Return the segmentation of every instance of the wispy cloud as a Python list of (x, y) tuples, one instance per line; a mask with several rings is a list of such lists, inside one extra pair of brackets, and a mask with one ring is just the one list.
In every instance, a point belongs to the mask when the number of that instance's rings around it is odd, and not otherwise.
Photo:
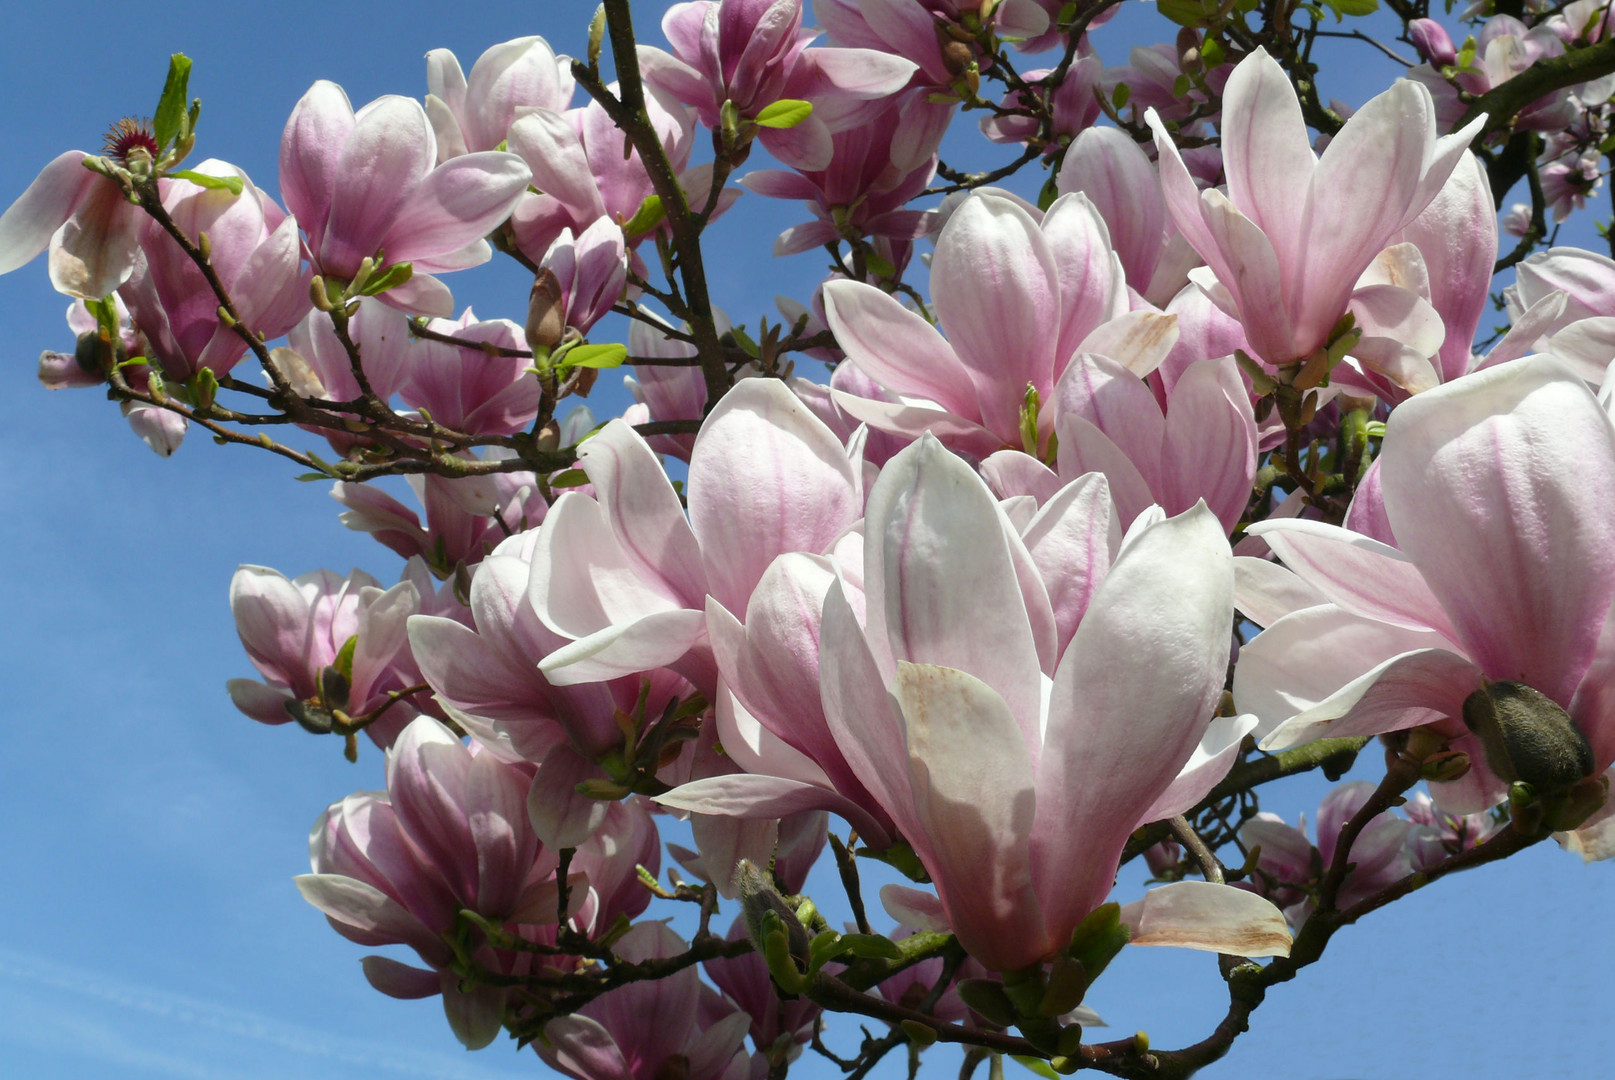
[(533, 1058), (512, 1069), (491, 1067), (492, 1061), (399, 1047), (382, 1041), (339, 1037), (260, 1014), (151, 987), (140, 986), (0, 946), (0, 1041), (65, 1059), (88, 1059), (123, 1070), (179, 1080), (265, 1080), (292, 1075), (341, 1075), (349, 1080), (363, 1078), (418, 1077), (434, 1080), (512, 1080), (531, 1077), (544, 1068)]

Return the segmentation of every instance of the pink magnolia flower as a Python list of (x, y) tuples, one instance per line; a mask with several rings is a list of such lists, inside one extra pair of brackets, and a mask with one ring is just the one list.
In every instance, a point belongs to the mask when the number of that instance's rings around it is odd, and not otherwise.
[[(1406, 75), (1431, 91), (1439, 124), (1449, 130), (1467, 111), (1470, 100), (1498, 87), (1542, 60), (1564, 54), (1565, 44), (1553, 21), (1544, 21), (1530, 28), (1514, 16), (1503, 14), (1487, 19), (1476, 39), (1476, 51), (1465, 69), (1444, 70), (1458, 60), (1450, 39), (1432, 20), (1421, 20), (1425, 46), (1421, 46), (1417, 30), (1413, 39), (1428, 62), (1411, 68)], [(1513, 126), (1521, 130), (1560, 131), (1575, 121), (1579, 109), (1571, 88), (1552, 92), (1520, 109)]]
[[(747, 1080), (751, 1067), (742, 1046), (752, 1019), (700, 982), (696, 968), (690, 965), (662, 979), (630, 983), (602, 994), (570, 1015), (554, 1018), (545, 1025), (543, 1038), (534, 1040), (534, 1048), (544, 1063), (578, 1080), (656, 1080), (676, 1073), (687, 1080)], [(687, 950), (687, 944), (662, 922), (641, 922), (614, 945), (615, 953), (631, 963), (673, 957)]]
[(1391, 413), (1376, 487), (1382, 524), (1374, 532), (1396, 545), (1321, 523), (1296, 520), (1266, 522), (1252, 528), (1293, 571), (1241, 589), (1241, 608), (1268, 628), (1241, 651), (1233, 688), (1238, 705), (1262, 718), (1263, 748), (1277, 749), (1327, 735), (1369, 735), (1429, 725), (1471, 756), (1472, 768), (1464, 779), (1432, 788), (1443, 807), (1458, 814), (1483, 809), (1499, 801), (1504, 789), (1463, 720), (1465, 699), (1487, 681), (1520, 681), (1563, 707), (1590, 743), (1598, 771), (1615, 762), (1615, 708), (1610, 699), (1611, 642), (1605, 628), (1615, 591), (1615, 527), (1605, 510), (1615, 493), (1615, 430), (1582, 381), (1548, 357), (1533, 357), (1489, 368), (1412, 398)]
[(424, 106), (436, 137), (439, 164), (469, 153), (497, 150), (506, 141), (513, 119), (536, 107), (560, 112), (569, 108), (575, 88), (569, 57), (556, 55), (544, 38), (535, 35), (518, 38), (490, 47), (477, 58), (468, 80), (452, 50), (437, 48), (427, 54), (427, 81), (429, 90)]
[[(1040, 219), (1010, 199), (977, 193), (961, 201), (941, 230), (931, 268), (932, 307), (947, 336), (883, 291), (855, 281), (830, 281), (823, 286), (826, 317), (848, 359), (896, 400), (888, 402), (835, 394), (836, 403), (851, 415), (879, 429), (913, 438), (929, 430), (955, 449), (978, 456), (1022, 444), (1022, 409), (1031, 390), (1044, 402), (1052, 402), (1056, 383), (1076, 352), (1107, 354), (1141, 376), (1155, 368), (1176, 340), (1175, 320), (1152, 311), (1130, 312), (1121, 265), (1110, 247), (1106, 227), (1084, 195), (1060, 197)], [(1039, 444), (1055, 429), (1055, 409), (1043, 408), (1038, 415)]]
[[(236, 179), (243, 184), (241, 192), (201, 187), (187, 180), (168, 180), (163, 189), (163, 205), (178, 228), (194, 242), (205, 232), (210, 244), (210, 264), (228, 292), (245, 327), (269, 340), (291, 331), (310, 309), (309, 274), (301, 269), (302, 249), (296, 222), (252, 184), (244, 172), (221, 161), (208, 160), (195, 167), (202, 174)], [(247, 351), (247, 344), (236, 331), (219, 320), (220, 301), (200, 269), (158, 223), (147, 218), (139, 228), (140, 250), (132, 277), (119, 288), (133, 318), (167, 376), (182, 382), (206, 367), (219, 376), (228, 373)]]
[(736, 386), (709, 414), (695, 443), (687, 481), (689, 517), (653, 451), (626, 424), (614, 420), (581, 447), (578, 462), (594, 486), (595, 497), (566, 491), (549, 510), (534, 557), (530, 598), (546, 627), (574, 641), (539, 664), (546, 676), (558, 685), (594, 681), (672, 666), (710, 697), (714, 688), (706, 630), (707, 596), (731, 610), (743, 610), (760, 576), (776, 555), (786, 551), (822, 551), (859, 516), (862, 506), (861, 477), (846, 449), (778, 380), (748, 379)]
[[(561, 112), (537, 107), (511, 123), (508, 146), (529, 165), (538, 194), (528, 193), (518, 205), (510, 223), (518, 246), (537, 262), (566, 228), (579, 235), (602, 216), (621, 226), (631, 221), (654, 189), (641, 158), (597, 103)], [(698, 210), (705, 207), (711, 186), (711, 165), (688, 166), (693, 143), (694, 124), (688, 109), (656, 87), (647, 87), (646, 112), (691, 206)], [(722, 193), (715, 214), (727, 207), (739, 193), (731, 189)], [(656, 233), (653, 229), (626, 239), (633, 246)]]
[(1056, 180), (1059, 195), (1082, 192), (1106, 223), (1111, 244), (1122, 264), (1129, 287), (1162, 308), (1186, 283), (1183, 273), (1189, 268), (1169, 265), (1159, 286), (1153, 280), (1166, 252), (1169, 236), (1177, 237), (1175, 228), (1169, 231), (1167, 213), (1156, 168), (1137, 142), (1121, 130), (1109, 127), (1089, 127), (1077, 134), (1066, 151)]
[(935, 215), (908, 207), (930, 181), (935, 171), (937, 150), (951, 112), (926, 103), (920, 90), (910, 90), (894, 97), (880, 117), (863, 126), (838, 132), (832, 137), (834, 152), (829, 166), (818, 170), (758, 170), (747, 174), (740, 182), (747, 190), (765, 197), (803, 200), (816, 220), (786, 229), (775, 241), (774, 255), (783, 256), (850, 239), (866, 237), (890, 241), (894, 249), (892, 261), (899, 271), (906, 262), (914, 239), (928, 234)]
[(564, 327), (584, 336), (623, 296), (627, 281), (627, 251), (620, 224), (602, 216), (575, 237), (570, 229), (564, 229), (540, 261), (540, 274), (547, 270), (555, 276), (560, 292), (558, 303)]
[(389, 304), (439, 317), (452, 315), (452, 297), (431, 274), (467, 268), (488, 261), (492, 252), (484, 237), (507, 219), (533, 175), (517, 155), (495, 151), (466, 154), (439, 164), (436, 140), (422, 106), (411, 99), (385, 95), (355, 113), (341, 87), (320, 80), (299, 100), (284, 131), (280, 153), (280, 184), (287, 204), (308, 236), (308, 249), (316, 271), (327, 278), (351, 280), (366, 258), (384, 257), (383, 265), (411, 262), (415, 273), (408, 282), (383, 294)]
[[(557, 855), (541, 846), (526, 820), (525, 801), (531, 773), (474, 746), (465, 746), (437, 721), (423, 716), (410, 724), (387, 755), (387, 791), (355, 794), (327, 809), (310, 834), (312, 873), (294, 879), (304, 898), (326, 915), (338, 933), (364, 946), (406, 944), (415, 949), (426, 970), (376, 955), (365, 959), (365, 975), (378, 990), (395, 997), (418, 998), (442, 993), (446, 1016), (457, 1037), (471, 1050), (486, 1046), (501, 1032), (507, 989), (468, 980), (449, 943), (463, 925), (459, 911), (466, 908), (530, 941), (546, 944), (544, 927), (558, 919)], [(473, 942), (468, 950), (475, 965), (503, 974), (524, 974), (537, 967), (534, 953), (499, 952), (487, 944)], [(544, 958), (559, 968), (567, 958)]]
[(1429, 205), (1392, 239), (1414, 245), (1423, 264), (1428, 299), (1446, 330), (1436, 361), (1441, 381), (1450, 381), (1466, 373), (1473, 364), (1472, 345), (1481, 322), (1490, 306), (1490, 290), (1498, 244), (1497, 216), (1487, 172), (1473, 153), (1464, 152)]
[[(295, 719), (312, 731), (328, 731), (333, 711), (355, 718), (387, 705), (393, 692), (418, 684), (418, 673), (408, 649), (407, 619), (422, 610), (423, 588), (433, 603), (438, 599), (423, 572), (417, 582), (407, 578), (386, 591), (371, 577), (356, 569), (345, 580), (326, 570), (290, 579), (268, 567), (242, 566), (231, 579), (230, 602), (242, 644), (264, 680), (233, 679), (227, 684), (233, 703), (248, 717), (275, 726)], [(385, 748), (417, 710), (407, 698), (388, 707), (383, 720), (364, 729), (376, 743)]]
[[(548, 508), (533, 473), (504, 472), (469, 478), (412, 475), (405, 478), (425, 514), (424, 526), (420, 515), (373, 485), (335, 482), (331, 494), (345, 509), (338, 519), (351, 530), (370, 533), (380, 543), (405, 558), (419, 556), (441, 577), (450, 577), (459, 565), (474, 566), (510, 534), (535, 527), (543, 520)], [(484, 451), (489, 459), (496, 451)]]
[(647, 80), (696, 110), (703, 125), (717, 130), (726, 101), (742, 120), (753, 120), (768, 106), (780, 100), (806, 100), (813, 108), (807, 118), (789, 128), (760, 127), (755, 135), (769, 153), (788, 166), (810, 170), (830, 167), (833, 149), (830, 137), (836, 131), (866, 124), (882, 109), (875, 101), (902, 90), (916, 70), (916, 63), (884, 51), (847, 48), (808, 48), (818, 31), (802, 29), (802, 0), (695, 0), (670, 6), (661, 24), (674, 53), (640, 45), (638, 58)]
[(83, 166), (88, 154), (73, 149), (54, 158), (0, 218), (0, 275), (18, 269), (49, 248), (49, 277), (56, 291), (84, 299), (102, 299), (126, 281), (135, 268), (140, 227), (147, 215), (129, 202), (116, 182)]
[(1350, 308), (1366, 338), (1398, 343), (1421, 317), (1418, 297), (1394, 286), (1376, 285), (1355, 296), (1358, 279), (1394, 235), (1414, 220), (1440, 191), (1482, 120), (1438, 141), (1429, 93), (1417, 84), (1401, 80), (1352, 116), (1319, 159), (1311, 151), (1296, 95), (1279, 65), (1260, 48), (1237, 65), (1224, 95), (1222, 152), (1229, 192), (1198, 190), (1160, 117), (1150, 117), (1160, 157), (1162, 187), (1175, 224), (1210, 268), (1190, 275), (1220, 306), (1238, 317), (1257, 356), (1273, 365), (1287, 364), (1325, 345), (1334, 326)]
[(1454, 814), (1444, 810), (1435, 803), (1427, 793), (1420, 791), (1410, 795), (1402, 810), (1414, 827), (1409, 836), (1409, 854), (1413, 867), (1422, 870), (1451, 856), (1479, 845), (1501, 829), (1504, 823), (1488, 813)]
[[(1140, 823), (1178, 812), (1210, 788), (1232, 760), (1225, 751), (1200, 755), (1231, 645), (1232, 574), (1221, 529), (1205, 508), (1140, 526), (1111, 563), (1110, 518), (1102, 480), (1073, 484), (1034, 519), (1023, 539), (971, 468), (927, 436), (892, 458), (870, 491), (860, 589), (842, 574), (828, 587), (816, 633), (824, 735), (858, 787), (842, 793), (804, 779), (756, 776), (747, 784), (690, 784), (658, 799), (691, 809), (743, 814), (820, 805), (851, 816), (866, 835), (853, 797), (861, 790), (915, 850), (937, 887), (936, 910), (970, 953), (991, 969), (1014, 970), (1045, 958), (1067, 943), (1073, 927), (1108, 895), (1123, 843)], [(786, 633), (778, 646), (755, 634), (753, 608), (746, 619), (759, 662), (786, 689), (801, 633)], [(820, 752), (815, 763), (830, 774), (831, 756)]]
[[(474, 435), (505, 435), (527, 430), (537, 414), (543, 390), (530, 372), (531, 362), (521, 357), (491, 355), (479, 349), (410, 336), (407, 340), (405, 379), (397, 393), (411, 407), (428, 411), (435, 422)], [(468, 307), (457, 320), (439, 319), (428, 323), (429, 329), (467, 341), (481, 342), (511, 350), (526, 350), (522, 328), (508, 319), (479, 320)]]
[[(1025, 72), (1022, 77), (1053, 114), (1052, 140), (1043, 147), (1045, 155), (1057, 154), (1097, 121), (1101, 113), (1098, 96), (1103, 64), (1084, 37), (1082, 55), (1070, 68), (1059, 86), (1051, 92), (1040, 83), (1051, 74), (1051, 68)], [(981, 118), (979, 125), (984, 136), (994, 143), (1025, 143), (1040, 132), (1040, 124), (1036, 116), (1002, 116), (995, 114)], [(1033, 108), (1033, 103), (1024, 92), (1011, 91), (1004, 96), (1001, 104), (1005, 109)]]
[[(1269, 898), (1282, 907), (1289, 924), (1299, 927), (1316, 907), (1316, 889), (1335, 856), (1341, 831), (1374, 793), (1373, 782), (1357, 781), (1335, 786), (1319, 805), (1316, 848), (1307, 838), (1304, 814), (1297, 829), (1276, 815), (1262, 811), (1240, 828), (1239, 837), (1244, 850), (1260, 849), (1253, 877), (1241, 885)], [(1348, 872), (1337, 895), (1337, 908), (1344, 909), (1405, 877), (1413, 871), (1409, 848), (1414, 833), (1410, 822), (1387, 811), (1374, 817), (1352, 843)]]
[(1232, 357), (1194, 362), (1177, 377), (1163, 409), (1148, 385), (1122, 365), (1105, 357), (1080, 352), (1069, 364), (1056, 390), (1057, 473), (1019, 451), (1000, 451), (982, 465), (1000, 495), (1025, 494), (1044, 496), (1087, 472), (1104, 473), (1121, 520), (1126, 525), (1154, 504), (1171, 514), (1183, 513), (1203, 499), (1229, 534), (1246, 510), (1257, 460), (1257, 429), (1247, 388)]
[[(655, 717), (689, 689), (688, 684), (668, 671), (562, 686), (553, 685), (539, 670), (541, 661), (571, 641), (544, 626), (527, 599), (537, 532), (530, 530), (508, 538), (477, 565), (470, 587), (471, 624), (423, 615), (411, 621), (408, 630), (412, 650), (425, 679), (462, 726), (490, 746), (505, 745), (512, 756), (541, 765), (540, 777), (553, 777), (549, 786), (558, 795), (572, 792), (578, 780), (601, 774), (592, 761), (605, 754), (626, 752), (618, 715), (635, 715), (643, 691), (645, 715)], [(581, 805), (582, 819), (562, 825), (558, 822), (581, 808), (557, 803), (547, 814), (558, 823), (545, 840), (559, 846), (574, 846), (573, 825), (586, 836), (602, 823), (608, 804), (588, 799)], [(563, 768), (578, 774), (571, 784), (558, 783)], [(577, 752), (569, 755), (557, 751), (565, 743)]]

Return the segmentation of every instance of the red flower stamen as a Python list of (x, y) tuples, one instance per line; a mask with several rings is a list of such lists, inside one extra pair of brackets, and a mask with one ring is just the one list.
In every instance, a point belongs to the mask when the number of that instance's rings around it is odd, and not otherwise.
[(159, 148), (148, 119), (124, 118), (115, 123), (104, 138), (105, 155), (121, 166), (129, 166), (131, 154), (138, 150), (154, 161), (157, 156)]

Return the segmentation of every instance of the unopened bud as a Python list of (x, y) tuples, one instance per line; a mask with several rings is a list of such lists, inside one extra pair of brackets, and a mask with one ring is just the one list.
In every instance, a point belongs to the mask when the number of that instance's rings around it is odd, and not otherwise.
[(544, 268), (537, 276), (530, 292), (528, 313), (524, 333), (527, 344), (536, 356), (547, 353), (562, 342), (565, 330), (564, 296), (558, 279), (552, 270)]
[(759, 952), (765, 952), (765, 936), (764, 915), (770, 911), (777, 915), (788, 936), (789, 951), (791, 956), (806, 963), (809, 956), (809, 940), (807, 931), (794, 911), (775, 888), (769, 874), (749, 860), (743, 859), (736, 864), (733, 883), (741, 899), (749, 935)]
[(1491, 683), (1469, 695), (1463, 703), (1463, 716), (1466, 726), (1479, 737), (1492, 771), (1507, 783), (1524, 782), (1543, 796), (1565, 791), (1591, 775), (1596, 768), (1593, 753), (1587, 739), (1561, 705), (1526, 684), (1510, 680)]
[(948, 72), (955, 76), (963, 76), (975, 61), (975, 52), (971, 45), (963, 41), (949, 40), (942, 45), (941, 51), (943, 63)]

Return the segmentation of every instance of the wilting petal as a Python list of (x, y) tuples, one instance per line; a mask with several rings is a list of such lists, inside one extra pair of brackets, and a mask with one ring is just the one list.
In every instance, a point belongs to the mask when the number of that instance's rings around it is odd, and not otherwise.
[(1179, 881), (1149, 891), (1144, 898), (1122, 907), (1122, 921), (1133, 929), (1130, 945), (1164, 945), (1204, 950), (1239, 956), (1288, 956), (1293, 940), (1281, 911), (1268, 900), (1249, 891), (1207, 882)]

